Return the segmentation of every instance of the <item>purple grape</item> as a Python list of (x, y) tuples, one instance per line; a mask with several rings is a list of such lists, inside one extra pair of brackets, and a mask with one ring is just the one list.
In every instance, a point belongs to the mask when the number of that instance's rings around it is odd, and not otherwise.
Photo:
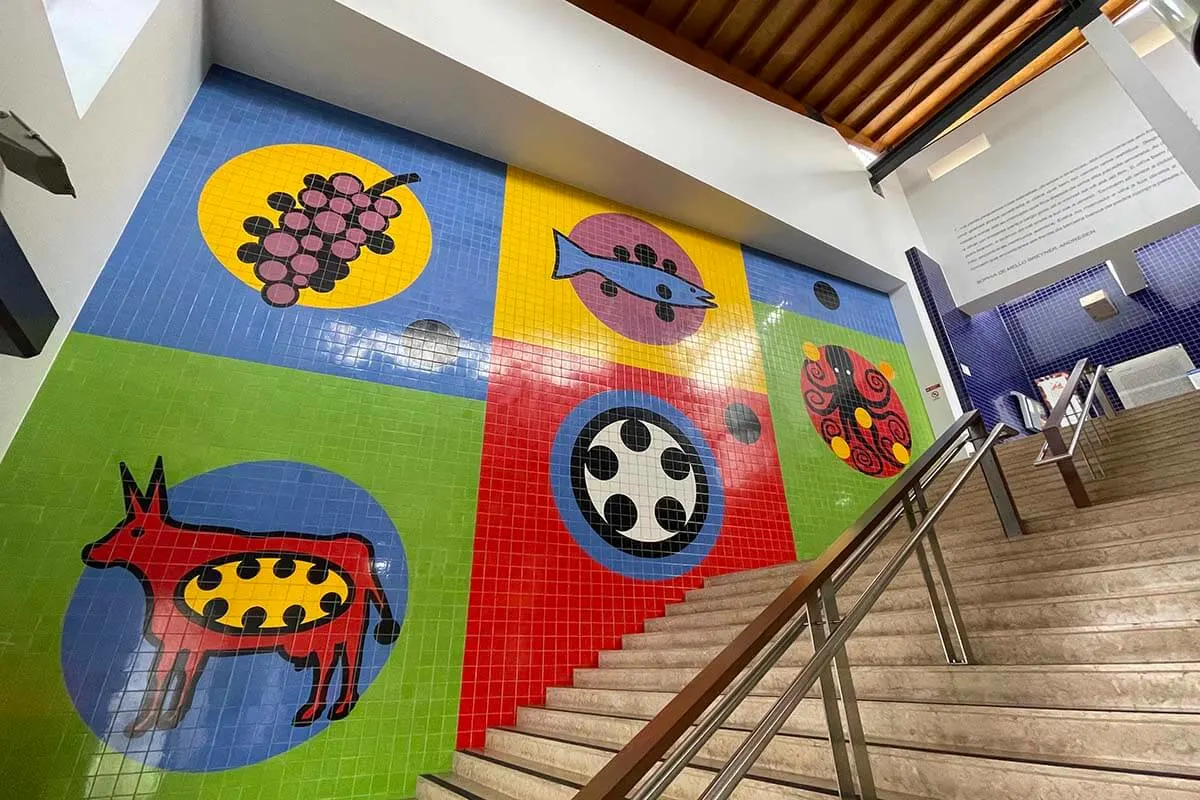
[(320, 265), (318, 261), (314, 256), (306, 254), (300, 254), (293, 257), (290, 262), (290, 266), (294, 272), (300, 275), (310, 275), (316, 272)]
[(356, 227), (348, 229), (345, 233), (346, 239), (357, 245), (365, 244), (368, 238), (366, 232), (359, 228)]
[(308, 251), (316, 252), (321, 250), (324, 246), (324, 240), (319, 236), (313, 234), (309, 234), (302, 237), (300, 241), (302, 248)]
[(332, 176), (330, 182), (335, 190), (341, 194), (349, 196), (362, 192), (364, 188), (363, 184), (359, 179), (352, 175), (343, 173)]
[(316, 215), (314, 220), (316, 227), (324, 233), (333, 234), (341, 233), (347, 227), (345, 219), (341, 215), (331, 211), (322, 211)]
[(254, 271), (257, 277), (266, 283), (283, 281), (288, 276), (288, 269), (286, 265), (278, 261), (268, 260), (257, 264)]
[(343, 197), (335, 197), (330, 201), (329, 206), (330, 210), (342, 215), (350, 215), (354, 210), (354, 205), (350, 199)]
[(359, 226), (368, 231), (373, 232), (379, 232), (384, 230), (387, 226), (387, 221), (383, 215), (374, 211), (364, 211), (359, 216), (357, 222)]
[(359, 254), (359, 247), (347, 240), (338, 240), (333, 243), (330, 248), (332, 255), (345, 261), (350, 261), (356, 258)]
[(304, 275), (297, 275), (293, 277), (291, 282), (294, 287), (299, 288), (303, 288), (309, 286), (309, 279)]
[(300, 200), (303, 205), (310, 209), (315, 210), (323, 208), (328, 202), (327, 196), (321, 191), (314, 189), (308, 189), (300, 194)]
[(271, 305), (282, 308), (292, 306), (299, 300), (299, 291), (287, 282), (267, 283), (262, 290), (262, 297)]
[(381, 197), (375, 201), (374, 208), (380, 214), (389, 219), (396, 217), (401, 213), (400, 205), (394, 199), (386, 197)]
[(280, 258), (287, 258), (294, 254), (299, 250), (300, 246), (295, 236), (279, 231), (267, 235), (263, 240), (262, 244), (266, 251)]
[(284, 215), (282, 225), (295, 231), (302, 231), (307, 229), (311, 223), (310, 217), (306, 214), (300, 211), (291, 211)]
[(359, 208), (368, 208), (371, 204), (371, 197), (364, 193), (358, 193), (351, 198), (354, 205)]

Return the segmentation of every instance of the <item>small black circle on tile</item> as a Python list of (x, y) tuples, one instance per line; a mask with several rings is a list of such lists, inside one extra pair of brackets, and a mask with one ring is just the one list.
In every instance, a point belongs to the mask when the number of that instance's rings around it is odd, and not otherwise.
[(742, 403), (732, 403), (726, 408), (725, 417), (726, 426), (732, 435), (739, 441), (747, 445), (756, 443), (761, 436), (762, 428), (761, 421), (753, 409)]
[(197, 587), (203, 591), (211, 591), (217, 588), (220, 584), (222, 580), (222, 575), (216, 568), (209, 566), (202, 569), (197, 579)]
[(267, 618), (267, 613), (265, 609), (260, 606), (252, 606), (243, 613), (241, 622), (243, 629), (249, 632), (257, 632), (261, 629)]
[(823, 306), (831, 310), (837, 310), (840, 306), (840, 297), (837, 291), (830, 283), (823, 281), (817, 281), (813, 287), (813, 291), (816, 298)]
[(327, 614), (331, 615), (336, 613), (340, 607), (343, 599), (335, 592), (328, 592), (321, 597), (320, 604), (320, 608)]
[(664, 473), (672, 480), (681, 480), (687, 477), (691, 472), (691, 466), (688, 458), (682, 449), (675, 447), (669, 447), (661, 453), (660, 462)]
[(627, 419), (622, 424), (620, 430), (620, 436), (624, 445), (634, 452), (643, 452), (651, 445), (651, 432), (644, 422), (638, 419)]
[(621, 261), (628, 262), (630, 259), (630, 251), (622, 245), (618, 245), (613, 247), (614, 258)]
[(237, 566), (235, 571), (239, 579), (246, 580), (253, 579), (260, 572), (260, 565), (258, 559), (252, 556), (244, 556)]
[(461, 344), (459, 335), (444, 322), (431, 319), (421, 319), (413, 322), (402, 332), (400, 344), (405, 358), (416, 366), (429, 370), (441, 369), (456, 362), (459, 357)]
[(682, 504), (677, 498), (670, 496), (663, 496), (655, 503), (655, 518), (659, 525), (665, 530), (672, 533), (677, 533), (687, 528), (687, 514)]
[(665, 300), (671, 299), (672, 291), (669, 287), (664, 284), (659, 284), (656, 288), (656, 294), (660, 297)]
[(306, 577), (308, 582), (313, 585), (319, 585), (325, 582), (328, 578), (330, 570), (328, 563), (318, 563), (311, 566), (307, 572)]
[(295, 572), (296, 564), (294, 558), (287, 556), (278, 558), (273, 567), (273, 573), (277, 579), (287, 579)]
[(206, 621), (213, 622), (221, 618), (228, 612), (229, 604), (224, 598), (213, 598), (204, 604), (201, 613)]
[(664, 259), (660, 266), (666, 272), (670, 274), (676, 274), (678, 270), (677, 264), (671, 259)]
[(637, 523), (638, 513), (636, 505), (632, 499), (622, 494), (614, 494), (606, 500), (603, 511), (606, 521), (615, 529), (620, 532), (631, 530)]
[(600, 283), (600, 291), (607, 297), (614, 297), (619, 293), (619, 288), (616, 283), (611, 280), (606, 278)]
[(282, 616), (287, 629), (295, 631), (299, 629), (303, 623), (306, 613), (304, 607), (299, 605), (293, 605), (285, 609)]
[(676, 315), (674, 309), (667, 303), (660, 302), (655, 305), (655, 313), (658, 318), (664, 322), (670, 323), (674, 321)]
[(586, 457), (586, 468), (596, 479), (607, 481), (615, 477), (619, 469), (619, 461), (617, 456), (610, 447), (598, 445), (588, 449)]

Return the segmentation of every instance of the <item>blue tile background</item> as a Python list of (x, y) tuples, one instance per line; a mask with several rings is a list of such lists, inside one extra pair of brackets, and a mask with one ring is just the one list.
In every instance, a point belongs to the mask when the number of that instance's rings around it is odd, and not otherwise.
[[(212, 69), (144, 194), (76, 324), (79, 331), (478, 399), (485, 399), (506, 169), (503, 164), (218, 67)], [(411, 187), (424, 205), (433, 229), (433, 254), (423, 273), (409, 288), (389, 300), (356, 309), (272, 308), (220, 264), (203, 241), (197, 219), (198, 197), (209, 176), (227, 160), (255, 148), (281, 143), (313, 143), (349, 151), (396, 172), (418, 172), (423, 180)], [(401, 334), (418, 319), (440, 319), (462, 337), (458, 360), (440, 370), (407, 360), (400, 350)]]
[[(903, 344), (897, 320), (888, 295), (748, 247), (743, 247), (744, 259), (751, 298), (795, 313), (852, 329)], [(833, 286), (841, 298), (841, 306), (835, 310), (828, 309), (816, 299), (813, 288), (818, 281), (823, 281)]]
[[(940, 265), (915, 247), (906, 253), (918, 289), (935, 330), (935, 334), (951, 375), (955, 390), (964, 409), (977, 408), (988, 428), (1002, 421), (1021, 431), (1025, 430), (1019, 410), (1009, 391), (1019, 391), (1040, 400), (999, 310), (993, 309), (970, 317), (956, 307)], [(973, 374), (965, 376), (958, 365), (966, 365)]]

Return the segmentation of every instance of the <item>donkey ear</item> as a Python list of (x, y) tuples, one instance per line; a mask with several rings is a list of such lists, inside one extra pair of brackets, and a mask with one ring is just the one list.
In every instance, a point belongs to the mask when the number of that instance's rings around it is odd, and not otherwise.
[(126, 463), (122, 461), (118, 464), (122, 483), (125, 507), (128, 515), (132, 516), (145, 510), (146, 501)]
[(161, 518), (165, 517), (167, 513), (167, 499), (164, 467), (162, 455), (157, 457), (147, 490), (147, 501), (144, 505), (144, 509), (147, 514)]

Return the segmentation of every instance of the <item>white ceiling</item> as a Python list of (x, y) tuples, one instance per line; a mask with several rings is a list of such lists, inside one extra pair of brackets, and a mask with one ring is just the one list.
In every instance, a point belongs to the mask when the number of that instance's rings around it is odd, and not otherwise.
[(331, 0), (209, 0), (210, 34), (214, 62), (296, 91), (520, 167), (576, 187), (888, 292), (901, 287), (899, 279), (806, 233), (445, 56)]

